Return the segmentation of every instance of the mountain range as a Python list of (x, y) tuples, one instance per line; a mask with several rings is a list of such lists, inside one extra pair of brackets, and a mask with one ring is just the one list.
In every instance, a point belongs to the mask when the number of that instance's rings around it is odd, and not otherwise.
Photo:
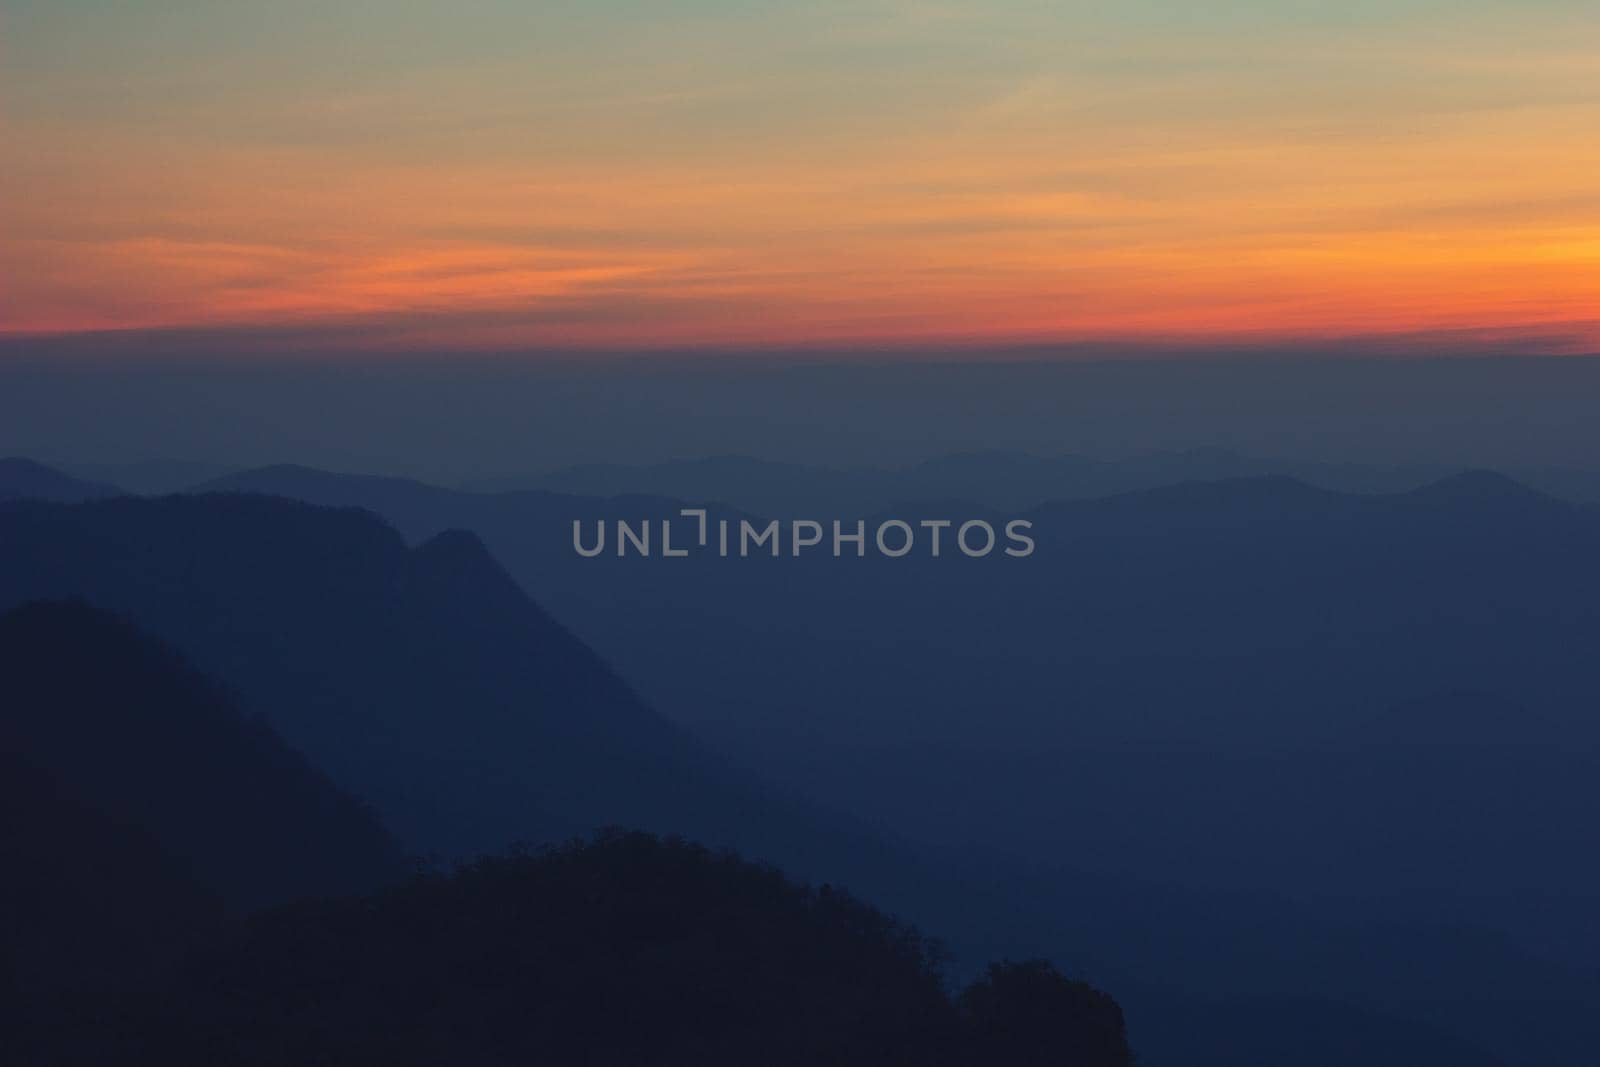
[(19, 499), (37, 499), (63, 501), (76, 501), (120, 495), (124, 490), (110, 484), (77, 478), (29, 459), (18, 457), (0, 458), (0, 500)]
[[(1271, 805), (1273, 788), (1304, 787), (1276, 816), (1312, 851), (1330, 845), (1316, 814), (1373, 774), (1372, 745), (1403, 753), (1464, 707), (1474, 724), (1471, 773), (1500, 774), (1499, 741), (1528, 715), (1543, 724), (1531, 748), (1570, 743), (1576, 720), (1548, 702), (1508, 702), (1457, 688), (1417, 705), (1364, 686), (1370, 709), (1324, 694), (1275, 735), (1245, 689), (1235, 709), (1198, 701), (1219, 727), (1209, 747), (1174, 732), (1182, 715), (1133, 723), (1147, 735), (1114, 734), (1115, 708), (1063, 732), (1036, 676), (1006, 673), (1033, 660), (1108, 694), (1105, 645), (1077, 651), (1025, 631), (1054, 612), (1080, 637), (1120, 638), (1077, 622), (1108, 606), (1096, 588), (1142, 594), (1130, 577), (1151, 564), (1173, 604), (1219, 589), (1249, 590), (1240, 629), (1205, 639), (1250, 641), (1261, 664), (1284, 649), (1260, 645), (1266, 617), (1289, 602), (1286, 592), (1340, 588), (1378, 544), (1453, 568), (1489, 544), (1538, 545), (1536, 574), (1569, 565), (1589, 534), (1590, 513), (1479, 475), (1399, 497), (1353, 498), (1283, 482), (1223, 483), (1065, 506), (1073, 522), (1041, 540), (1042, 570), (1005, 575), (1005, 561), (921, 561), (903, 571), (827, 560), (689, 561), (570, 559), (571, 517), (660, 515), (678, 501), (459, 493), (411, 483), (278, 468), (238, 478), (230, 486), (341, 504), (337, 509), (243, 494), (0, 505), (0, 605), (75, 596), (135, 619), (228, 687), (244, 714), (258, 717), (375, 810), (411, 852), (463, 856), (615, 822), (689, 833), (777, 861), (802, 876), (841, 880), (946, 933), (961, 960), (1041, 949), (1119, 994), (1148, 1062), (1229, 1062), (1227, 1048), (1273, 1048), (1280, 1062), (1336, 1063), (1305, 1036), (1341, 1029), (1371, 1063), (1415, 1063), (1421, 1049), (1452, 1049), (1449, 1062), (1551, 1062), (1591, 1042), (1595, 980), (1580, 967), (1544, 957), (1531, 929), (1509, 938), (1482, 929), (1482, 912), (1395, 913), (1393, 900), (1284, 900), (1210, 879), (1259, 828), (1229, 826), (1227, 804)], [(1371, 800), (1378, 820), (1390, 817), (1395, 787), (1439, 799), (1413, 822), (1425, 830), (1461, 790), (1413, 761)], [(1505, 823), (1512, 834), (1560, 804), (1585, 802), (1580, 775)], [(706, 731), (786, 785), (779, 791), (715, 754), (680, 723)], [(1180, 669), (1183, 632), (1154, 627), (1152, 663)], [(599, 631), (604, 660), (522, 591)], [(609, 664), (665, 695), (677, 723), (660, 716)], [(1137, 694), (1206, 680), (1131, 674)], [(938, 692), (979, 663), (990, 699), (971, 701), (974, 681)], [(1302, 765), (1342, 749), (1353, 758), (1330, 777)], [(1374, 600), (1351, 594), (1384, 622), (1412, 599)], [(1289, 572), (1241, 585), (1239, 561)], [(1581, 633), (1581, 587), (1560, 622)], [(995, 601), (1023, 608), (1020, 621), (989, 613)], [(942, 762), (917, 755), (955, 737)], [(1399, 591), (1417, 597), (1439, 587), (1432, 578)], [(1492, 587), (1498, 609), (1522, 586)], [(920, 735), (901, 709), (928, 711)], [(679, 661), (669, 677), (634, 668)], [(350, 504), (383, 512), (403, 534)], [(644, 657), (629, 633), (660, 645)], [(715, 729), (744, 715), (744, 731)], [(1255, 1010), (1274, 997), (1293, 1008)], [(1041, 532), (1061, 519), (1043, 508)]]
[[(1092, 498), (1193, 482), (1283, 476), (1329, 490), (1362, 493), (1396, 492), (1416, 488), (1452, 474), (1452, 468), (1421, 464), (1384, 465), (1254, 456), (1219, 448), (1193, 448), (1105, 458), (1076, 455), (1040, 455), (999, 450), (952, 453), (896, 468), (811, 466), (735, 455), (644, 464), (594, 464), (565, 467), (544, 473), (466, 481), (460, 489), (497, 493), (536, 490), (602, 497), (636, 495), (661, 496), (697, 502), (713, 502), (757, 514), (783, 518), (854, 518), (884, 511), (909, 502), (955, 500), (995, 512), (1025, 511), (1054, 501)], [(1516, 467), (1507, 472), (1527, 485), (1577, 501), (1600, 502), (1600, 472), (1578, 468)]]

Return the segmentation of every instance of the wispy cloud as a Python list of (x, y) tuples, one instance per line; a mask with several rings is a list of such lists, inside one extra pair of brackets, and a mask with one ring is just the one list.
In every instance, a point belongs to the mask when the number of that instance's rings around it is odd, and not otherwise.
[(1284, 15), (1256, 3), (1197, 6), (827, 0), (763, 12), (698, 2), (645, 11), (605, 5), (417, 4), (404, 9), (291, 2), (270, 19), (223, 5), (189, 17), (171, 0), (153, 0), (143, 14), (40, 5), (16, 22), (1, 75), (0, 328), (19, 332), (362, 324), (384, 338), (456, 328), (460, 342), (665, 343), (856, 338), (1334, 335), (1591, 330), (1600, 229), (1591, 176), (1600, 171), (1600, 31), (1555, 1), (1450, 14), (1410, 2)]

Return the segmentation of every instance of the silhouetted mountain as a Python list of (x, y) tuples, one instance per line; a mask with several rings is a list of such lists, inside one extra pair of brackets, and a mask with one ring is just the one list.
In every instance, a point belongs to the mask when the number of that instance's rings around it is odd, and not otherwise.
[(174, 961), (200, 934), (222, 922), (222, 900), (193, 876), (189, 863), (164, 850), (154, 837), (122, 816), (93, 808), (51, 776), (9, 749), (0, 748), (0, 855), (4, 860), (4, 876), (0, 878), (0, 915), (5, 916), (0, 945), (0, 1020), (19, 1007), (18, 998), (43, 999), (64, 987), (94, 988), (147, 978), (154, 967)]
[[(1465, 477), (1413, 492), (1376, 496), (1333, 493), (1280, 477), (1192, 485), (1051, 505), (1029, 513), (1039, 548), (1028, 560), (835, 560), (822, 551), (800, 559), (706, 560), (576, 559), (571, 543), (571, 521), (672, 519), (682, 503), (638, 497), (599, 501), (550, 493), (469, 494), (393, 479), (346, 478), (287, 467), (230, 477), (227, 486), (377, 510), (415, 540), (455, 527), (475, 530), (518, 579), (673, 717), (693, 725), (781, 731), (803, 721), (807, 735), (965, 739), (978, 721), (987, 741), (1140, 740), (1299, 739), (1308, 725), (1433, 692), (1466, 689), (1513, 694), (1535, 711), (1582, 726), (1569, 709), (1589, 674), (1568, 628), (1600, 634), (1600, 573), (1589, 548), (1600, 535), (1600, 516), (1488, 476)], [(1005, 707), (975, 718), (973, 707)]]
[(470, 533), (444, 533), (413, 550), (377, 518), (357, 510), (333, 511), (263, 497), (215, 496), (115, 500), (75, 506), (12, 504), (0, 509), (0, 605), (47, 597), (76, 596), (138, 620), (233, 688), (247, 711), (261, 716), (343, 785), (370, 801), (409, 845), (422, 850), (460, 856), (518, 839), (549, 840), (608, 823), (691, 830), (717, 843), (761, 842), (772, 827), (775, 805), (646, 706), (590, 651), (526, 597)]
[(146, 459), (126, 462), (74, 463), (60, 464), (61, 469), (75, 477), (91, 481), (110, 483), (130, 493), (152, 495), (182, 491), (203, 481), (220, 477), (239, 469), (241, 465), (196, 460), (174, 459)]
[[(852, 518), (884, 511), (906, 502), (961, 500), (970, 509), (1015, 512), (1062, 500), (1095, 498), (1183, 483), (1288, 476), (1326, 490), (1361, 493), (1403, 492), (1449, 476), (1451, 469), (1435, 464), (1380, 465), (1244, 455), (1219, 447), (1152, 452), (1112, 460), (1071, 455), (1045, 456), (999, 450), (956, 453), (897, 468), (821, 467), (731, 455), (646, 465), (586, 464), (542, 473), (473, 480), (459, 487), (479, 494), (539, 491), (603, 497), (642, 495), (721, 504), (767, 517)], [(1564, 499), (1600, 503), (1600, 470), (1517, 466), (1503, 472), (1519, 482)], [(104, 479), (132, 486), (132, 481), (108, 469)]]
[(1590, 469), (1542, 466), (1513, 468), (1508, 472), (1519, 481), (1531, 487), (1564, 499), (1592, 504), (1600, 503), (1600, 469)]
[(731, 456), (646, 465), (590, 464), (540, 474), (480, 480), (461, 486), (468, 491), (492, 493), (543, 491), (605, 497), (628, 495), (666, 496), (696, 502), (718, 502), (737, 509), (773, 517), (850, 518), (880, 512), (907, 501), (962, 500), (971, 508), (1007, 511), (1026, 510), (1054, 500), (1098, 497), (1186, 482), (1273, 476), (1294, 477), (1328, 489), (1363, 492), (1400, 491), (1435, 479), (1445, 472), (1430, 467), (1389, 467), (1250, 457), (1219, 448), (1148, 453), (1120, 459), (1098, 459), (1081, 456), (1042, 456), (996, 450), (950, 454), (896, 469), (818, 467)]
[(54, 469), (25, 458), (0, 458), (0, 500), (23, 499), (34, 499), (71, 502), (120, 495), (122, 491), (113, 485), (73, 478)]
[(1125, 1067), (1131, 1063), (1121, 1013), (1111, 999), (1040, 964), (996, 966), (955, 1004), (943, 991), (936, 949), (918, 933), (838, 891), (798, 887), (774, 871), (693, 845), (614, 832), (594, 841), (528, 855), (483, 859), (449, 878), (432, 878), (370, 898), (302, 905), (259, 916), (230, 944), (197, 960), (171, 997), (166, 1032), (152, 1039), (137, 1062), (324, 1063), (526, 1065), (774, 1065), (861, 1064)]
[[(0, 616), (0, 671), (7, 698), (0, 724), (0, 841), (7, 859), (6, 914), (26, 919), (5, 935), (5, 1018), (17, 1063), (332, 1062), (439, 1063), (1047, 1063), (1129, 1064), (1121, 1013), (1109, 998), (1041, 966), (1001, 967), (959, 1008), (943, 996), (934, 948), (915, 933), (839, 892), (798, 889), (776, 873), (695, 847), (622, 834), (534, 857), (480, 861), (459, 875), (359, 900), (296, 904), (225, 937), (215, 884), (236, 901), (324, 895), (399, 875), (383, 833), (262, 727), (237, 718), (212, 684), (125, 623), (80, 603), (31, 603)], [(473, 537), (445, 534), (415, 552), (416, 611), (438, 613), (493, 663), (503, 621), (532, 607), (508, 585), (504, 597), (461, 597), (462, 590), (493, 591), (498, 574)], [(184, 967), (178, 987), (161, 993), (161, 970), (202, 937), (223, 940)], [(19, 754), (51, 764), (73, 795)], [(556, 678), (572, 664), (548, 659), (541, 670)]]
[[(1382, 915), (1504, 929), (1566, 961), (1549, 965), (1515, 947), (1443, 938), (1431, 948), (1438, 971), (1362, 1003), (1364, 1010), (1429, 1021), (1517, 1062), (1538, 1062), (1515, 1035), (1536, 1031), (1556, 1058), (1600, 1038), (1571, 1005), (1600, 1003), (1583, 963), (1600, 938), (1594, 919), (1600, 871), (1578, 841), (1595, 800), (1595, 729), (1586, 711), (1599, 695), (1588, 650), (1600, 642), (1600, 516), (1487, 476), (1469, 476), (1417, 491), (1371, 496), (1336, 493), (1274, 476), (1052, 504), (1029, 513), (1039, 550), (1027, 560), (795, 558), (653, 560), (573, 557), (571, 520), (672, 518), (680, 503), (639, 497), (599, 501), (547, 493), (467, 494), (396, 480), (353, 479), (280, 469), (231, 479), (229, 484), (376, 508), (419, 539), (453, 525), (477, 530), (523, 582), (665, 709), (786, 784), (924, 840), (1103, 871), (1126, 891), (1129, 879), (1310, 897), (1367, 961), (1320, 969), (1303, 943), (1318, 922), (1303, 914), (1270, 935), (1243, 903), (1145, 909), (1110, 888), (1085, 908), (1101, 931), (1074, 927), (1055, 943), (1095, 955), (1110, 988), (1199, 957), (1181, 944), (1198, 928), (1219, 931), (1209, 987), (1225, 996), (1275, 994), (1355, 1001), (1380, 982), (1388, 946), (1360, 935), (1358, 926)], [(1386, 707), (1454, 691), (1507, 694), (1549, 740), (1524, 746), (1416, 745), (1368, 728)], [(1145, 957), (1131, 949), (1139, 922), (1168, 940)], [(1430, 1000), (1419, 991), (1470, 973), (1472, 980)], [(1053, 893), (1082, 892), (1079, 875), (1063, 874)], [(1266, 940), (1301, 947), (1273, 957)], [(1497, 1003), (1496, 1014), (1470, 1007), (1481, 996)], [(1549, 993), (1533, 1001), (1515, 992), (1534, 985)]]
[(316, 895), (361, 891), (404, 877), (407, 866), (395, 844), (363, 807), (337, 789), (261, 723), (243, 720), (215, 685), (184, 665), (175, 653), (114, 618), (77, 603), (34, 603), (0, 615), (0, 750), (39, 767), (81, 804), (109, 814), (147, 836), (202, 886), (241, 909)]
[(612, 464), (592, 464), (567, 468), (544, 475), (511, 477), (477, 481), (461, 487), (470, 492), (495, 493), (538, 491), (597, 497), (654, 496), (723, 504), (762, 514), (795, 516), (864, 514), (896, 499), (885, 472), (866, 470), (839, 470), (781, 463), (738, 456), (723, 456), (638, 467)]

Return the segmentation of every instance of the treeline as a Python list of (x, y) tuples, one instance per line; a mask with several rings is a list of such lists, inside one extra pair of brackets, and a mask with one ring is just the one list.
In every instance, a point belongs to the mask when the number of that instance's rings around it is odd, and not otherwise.
[(298, 903), (255, 915), (188, 957), (169, 977), (135, 992), (64, 993), (14, 1030), (28, 1063), (227, 1064), (238, 1067), (332, 1064), (639, 1067), (654, 1065), (849, 1065), (1125, 1067), (1131, 1062), (1120, 1009), (1111, 998), (1038, 962), (998, 963), (957, 995), (947, 992), (936, 944), (843, 891), (797, 885), (775, 870), (685, 841), (614, 830), (564, 846), (483, 859), (448, 875), (420, 875), (406, 885), (367, 896)]

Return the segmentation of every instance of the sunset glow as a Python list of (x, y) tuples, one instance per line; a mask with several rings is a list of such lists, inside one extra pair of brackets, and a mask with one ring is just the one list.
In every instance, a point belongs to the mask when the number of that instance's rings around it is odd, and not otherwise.
[(1554, 351), (1600, 350), (1600, 21), (1590, 3), (1529, 3), (1516, 11), (1405, 0), (1388, 4), (1124, 4), (851, 2), (792, 5), (456, 2), (342, 4), (336, 17), (317, 4), (35, 3), (0, 1), (0, 331), (19, 336), (114, 330), (308, 330), (344, 345), (493, 347), (1329, 338), (1382, 335), (1522, 336)]

